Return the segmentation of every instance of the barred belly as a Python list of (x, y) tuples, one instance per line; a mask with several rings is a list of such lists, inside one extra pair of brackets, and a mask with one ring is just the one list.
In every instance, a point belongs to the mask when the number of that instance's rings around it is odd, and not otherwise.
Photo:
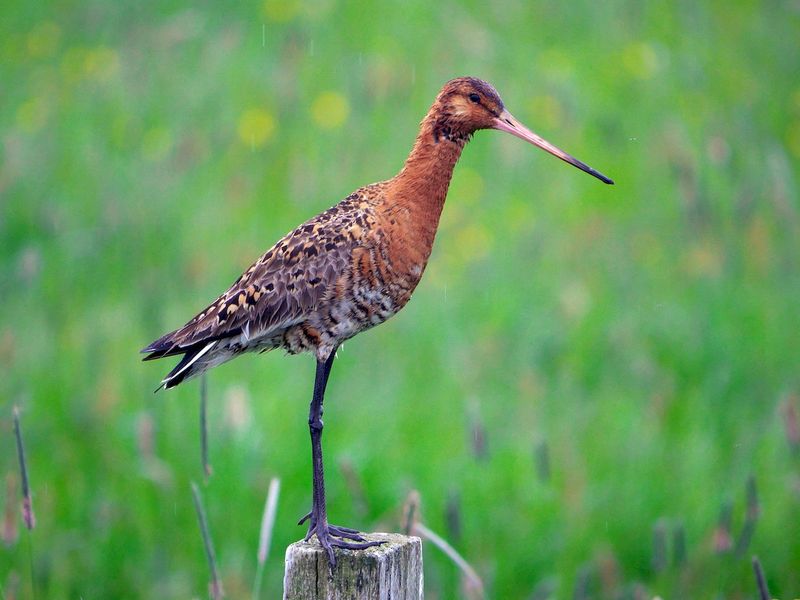
[(286, 330), (282, 346), (291, 354), (306, 352), (314, 352), (319, 360), (324, 360), (343, 342), (361, 332), (385, 321), (398, 312), (400, 308), (390, 294), (385, 291), (365, 286), (357, 286), (342, 298), (335, 300), (307, 320)]

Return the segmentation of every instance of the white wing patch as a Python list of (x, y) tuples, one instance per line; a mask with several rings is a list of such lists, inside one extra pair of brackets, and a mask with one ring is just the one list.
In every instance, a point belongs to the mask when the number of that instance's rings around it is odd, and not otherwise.
[(203, 349), (196, 354), (192, 359), (178, 371), (169, 377), (166, 378), (160, 383), (165, 384), (171, 380), (185, 372), (188, 369), (199, 359), (209, 351), (219, 342), (215, 340), (206, 345)]

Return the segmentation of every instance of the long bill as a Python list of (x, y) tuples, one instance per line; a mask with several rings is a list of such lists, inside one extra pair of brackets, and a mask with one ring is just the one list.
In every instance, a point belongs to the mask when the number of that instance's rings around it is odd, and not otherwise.
[(511, 115), (507, 110), (504, 110), (494, 121), (493, 128), (498, 130), (507, 132), (539, 147), (570, 164), (597, 178), (607, 184), (615, 183), (609, 178), (545, 140), (527, 128)]

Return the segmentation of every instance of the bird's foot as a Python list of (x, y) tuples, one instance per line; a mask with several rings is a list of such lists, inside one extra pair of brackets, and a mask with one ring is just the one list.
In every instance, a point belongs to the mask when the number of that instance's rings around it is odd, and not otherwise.
[(318, 541), (328, 555), (331, 569), (335, 567), (336, 562), (333, 547), (355, 550), (381, 545), (385, 541), (368, 541), (361, 535), (359, 531), (354, 529), (328, 524), (326, 518), (318, 519), (312, 513), (308, 513), (297, 524), (302, 524), (309, 519), (309, 529), (303, 541), (309, 541), (315, 534)]

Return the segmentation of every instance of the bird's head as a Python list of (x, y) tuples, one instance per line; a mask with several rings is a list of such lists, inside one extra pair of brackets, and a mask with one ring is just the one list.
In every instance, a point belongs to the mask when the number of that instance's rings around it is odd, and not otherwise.
[(446, 122), (456, 133), (469, 135), (480, 129), (492, 128), (494, 120), (504, 111), (504, 104), (496, 90), (488, 83), (479, 79), (470, 77), (463, 77), (449, 81), (444, 85), (437, 98), (437, 104), (439, 120)]
[(436, 138), (464, 144), (477, 130), (491, 128), (495, 120), (505, 109), (498, 93), (490, 84), (473, 77), (461, 77), (448, 81), (439, 93), (433, 106), (434, 126), (434, 134)]
[(447, 82), (440, 92), (434, 105), (434, 136), (437, 142), (441, 139), (461, 144), (465, 143), (475, 131), (482, 129), (495, 129), (509, 133), (539, 147), (608, 184), (613, 184), (612, 180), (548, 142), (523, 125), (506, 109), (502, 100), (492, 85), (479, 79), (470, 77), (461, 77)]

